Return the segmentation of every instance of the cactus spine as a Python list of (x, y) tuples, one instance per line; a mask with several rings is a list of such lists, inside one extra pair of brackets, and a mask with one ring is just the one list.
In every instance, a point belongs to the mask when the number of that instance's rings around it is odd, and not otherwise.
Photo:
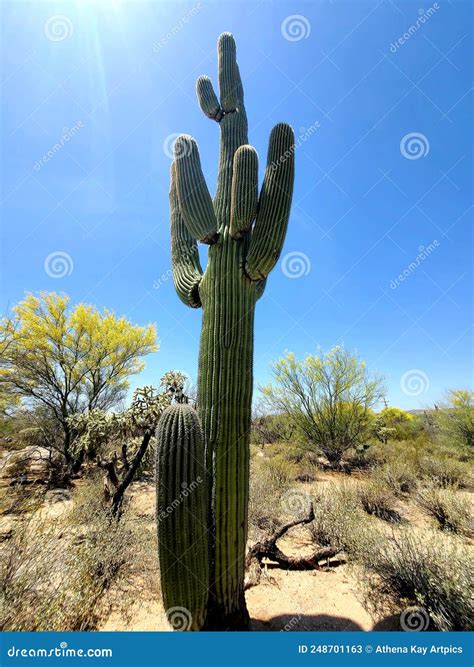
[[(217, 193), (212, 201), (202, 172), (197, 144), (190, 136), (182, 135), (176, 140), (170, 191), (172, 255), (174, 284), (181, 300), (189, 307), (203, 307), (203, 319), (199, 358), (198, 409), (206, 444), (207, 467), (212, 477), (212, 498), (209, 529), (210, 553), (206, 629), (243, 629), (249, 624), (244, 595), (244, 565), (247, 534), (247, 516), (249, 473), (249, 435), (251, 414), (254, 312), (257, 299), (262, 295), (267, 277), (279, 257), (286, 232), (292, 195), (294, 172), (294, 136), (291, 127), (282, 123), (275, 126), (270, 135), (266, 172), (259, 197), (257, 176), (258, 162), (257, 153), (248, 143), (246, 115), (234, 39), (230, 33), (223, 33), (218, 40), (219, 102), (208, 77), (201, 76), (197, 82), (197, 96), (204, 114), (220, 124), (220, 151)], [(203, 274), (197, 250), (197, 240), (209, 245), (208, 264)], [(175, 471), (162, 469), (161, 474), (176, 475)], [(199, 576), (195, 569), (184, 577)], [(174, 582), (165, 582), (165, 587), (171, 589)]]

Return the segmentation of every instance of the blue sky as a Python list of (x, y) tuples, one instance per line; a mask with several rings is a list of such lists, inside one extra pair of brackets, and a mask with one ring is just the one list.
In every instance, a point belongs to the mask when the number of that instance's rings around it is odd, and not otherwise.
[(5, 311), (28, 291), (66, 291), (74, 302), (85, 301), (117, 311), (137, 323), (157, 322), (161, 348), (134, 384), (156, 383), (168, 368), (184, 370), (195, 380), (201, 313), (181, 304), (170, 280), (168, 197), (169, 151), (174, 136), (182, 131), (196, 137), (211, 193), (215, 188), (219, 128), (203, 116), (195, 98), (195, 79), (206, 73), (216, 82), (216, 39), (226, 29), (235, 34), (249, 120), (249, 141), (258, 149), (262, 173), (270, 130), (277, 121), (289, 121), (298, 137), (294, 202), (284, 249), (257, 310), (255, 338), (255, 383), (268, 381), (270, 362), (290, 349), (300, 356), (341, 343), (362, 355), (370, 367), (385, 374), (389, 403), (410, 409), (438, 402), (447, 388), (472, 386), (472, 125), (472, 3), (443, 0), (437, 3), (391, 1), (349, 2), (141, 2), (110, 1), (26, 2), (3, 2), (2, 69), (2, 307)]

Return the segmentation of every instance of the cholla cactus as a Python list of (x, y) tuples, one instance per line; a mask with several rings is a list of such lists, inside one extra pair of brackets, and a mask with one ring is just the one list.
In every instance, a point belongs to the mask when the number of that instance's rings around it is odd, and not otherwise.
[[(247, 535), (247, 516), (249, 473), (249, 437), (251, 413), (254, 312), (256, 301), (263, 293), (266, 279), (279, 257), (287, 229), (294, 179), (294, 135), (290, 126), (280, 123), (271, 132), (264, 182), (258, 197), (257, 152), (248, 144), (247, 119), (234, 39), (230, 33), (223, 33), (218, 40), (219, 102), (209, 78), (202, 75), (197, 82), (197, 94), (203, 114), (219, 123), (221, 137), (217, 193), (212, 201), (201, 167), (198, 146), (192, 137), (183, 134), (175, 142), (170, 191), (172, 260), (174, 284), (181, 300), (190, 307), (203, 309), (203, 321), (199, 355), (198, 408), (206, 444), (207, 469), (212, 473), (213, 489), (211, 514), (209, 580), (200, 583), (210, 590), (205, 627), (210, 629), (247, 627), (248, 619), (244, 595), (244, 564)], [(207, 269), (202, 272), (196, 241), (210, 245)], [(190, 578), (188, 591), (194, 586), (197, 572), (181, 573)], [(193, 608), (192, 594), (188, 604), (182, 598), (181, 605)], [(178, 472), (163, 469), (161, 474), (173, 476)]]
[(184, 394), (184, 389), (187, 378), (184, 374), (178, 371), (168, 371), (161, 379), (161, 386), (165, 388), (166, 393), (170, 395), (175, 402), (180, 403), (188, 403), (188, 397)]

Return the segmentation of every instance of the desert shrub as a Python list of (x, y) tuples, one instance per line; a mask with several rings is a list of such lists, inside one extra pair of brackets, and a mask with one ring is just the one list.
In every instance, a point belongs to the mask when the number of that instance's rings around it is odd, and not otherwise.
[(377, 463), (377, 458), (374, 452), (374, 448), (370, 442), (366, 442), (358, 445), (347, 452), (343, 459), (343, 464), (342, 468), (347, 470), (349, 472), (354, 469), (365, 470), (374, 467)]
[(456, 487), (446, 487), (442, 488), (432, 485), (419, 490), (417, 497), (417, 501), (422, 510), (429, 516), (435, 519), (441, 529), (468, 536), (473, 536), (473, 522), (471, 506), (467, 499), (461, 497)]
[(292, 425), (288, 416), (284, 414), (267, 414), (263, 406), (258, 405), (252, 418), (250, 438), (252, 443), (260, 447), (270, 444), (274, 444), (280, 442), (288, 442), (295, 436), (295, 429)]
[(471, 483), (469, 467), (464, 463), (455, 459), (447, 452), (443, 451), (435, 451), (421, 460), (420, 465), (420, 471), (426, 480), (441, 487), (449, 487), (456, 486), (460, 488), (467, 486)]
[(367, 528), (368, 519), (361, 510), (356, 494), (353, 489), (346, 484), (330, 484), (316, 495), (314, 502), (315, 519), (308, 527), (316, 544), (323, 546), (330, 546), (342, 549), (348, 553), (352, 552), (356, 538)]
[(279, 448), (278, 458), (282, 459), (292, 465), (287, 471), (292, 471), (294, 481), (309, 482), (315, 481), (320, 470), (320, 465), (317, 457), (314, 452), (310, 451), (307, 446), (297, 445), (285, 445)]
[(282, 455), (285, 459), (291, 463), (295, 463), (297, 464), (302, 463), (307, 460), (308, 452), (304, 447), (292, 445), (287, 445), (284, 450), (280, 450)]
[(417, 486), (418, 480), (415, 472), (411, 469), (409, 465), (402, 461), (395, 461), (384, 465), (372, 471), (371, 478), (376, 482), (386, 486), (394, 495), (402, 497), (413, 492)]
[(100, 604), (103, 594), (129, 561), (135, 558), (143, 540), (125, 516), (119, 521), (111, 517), (102, 503), (100, 481), (92, 480), (78, 493), (73, 510), (64, 512), (59, 518), (52, 519), (43, 508), (38, 510), (16, 528), (13, 536), (3, 547), (0, 569), (0, 626), (2, 630), (57, 631), (92, 630), (96, 627), (101, 608)]
[(304, 461), (298, 466), (298, 471), (295, 477), (295, 481), (304, 482), (315, 482), (318, 478), (318, 474), (320, 471), (320, 465), (310, 462)]
[(367, 514), (375, 516), (378, 518), (391, 523), (399, 523), (401, 520), (401, 516), (394, 508), (395, 498), (389, 487), (379, 481), (370, 479), (366, 482), (357, 486), (356, 495), (363, 509)]
[(276, 528), (282, 513), (281, 500), (283, 494), (289, 489), (294, 476), (294, 466), (278, 456), (272, 459), (264, 460), (254, 460), (251, 465), (250, 478), (249, 513), (249, 522), (252, 530), (270, 532)]
[(474, 575), (473, 560), (466, 546), (458, 540), (429, 531), (419, 534), (410, 529), (402, 529), (389, 538), (380, 531), (368, 532), (357, 542), (354, 557), (364, 570), (364, 576), (360, 578), (364, 589), (364, 603), (376, 615), (387, 612), (387, 608), (393, 611), (400, 611), (412, 605), (423, 607), (430, 616), (430, 629), (446, 631), (472, 630), (474, 626), (474, 609), (470, 586)]
[(371, 447), (371, 451), (375, 461), (380, 466), (389, 463), (398, 463), (402, 461), (414, 471), (418, 470), (423, 459), (431, 445), (430, 441), (424, 432), (414, 438), (407, 440), (390, 440), (385, 443), (378, 442)]
[(295, 479), (298, 469), (297, 465), (287, 460), (283, 455), (278, 455), (274, 457), (263, 461), (262, 465), (268, 469), (268, 474), (277, 484), (280, 488), (287, 488), (290, 483)]

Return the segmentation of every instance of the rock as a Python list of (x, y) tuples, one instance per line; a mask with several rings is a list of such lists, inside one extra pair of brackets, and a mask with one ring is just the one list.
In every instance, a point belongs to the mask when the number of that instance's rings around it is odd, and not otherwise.
[(13, 536), (15, 522), (12, 518), (3, 516), (5, 517), (0, 517), (0, 543), (9, 539)]
[(9, 486), (16, 483), (29, 484), (34, 482), (41, 483), (46, 483), (48, 479), (50, 470), (49, 455), (49, 451), (44, 448), (33, 446), (29, 446), (22, 449), (9, 452), (0, 462), (0, 486)]

